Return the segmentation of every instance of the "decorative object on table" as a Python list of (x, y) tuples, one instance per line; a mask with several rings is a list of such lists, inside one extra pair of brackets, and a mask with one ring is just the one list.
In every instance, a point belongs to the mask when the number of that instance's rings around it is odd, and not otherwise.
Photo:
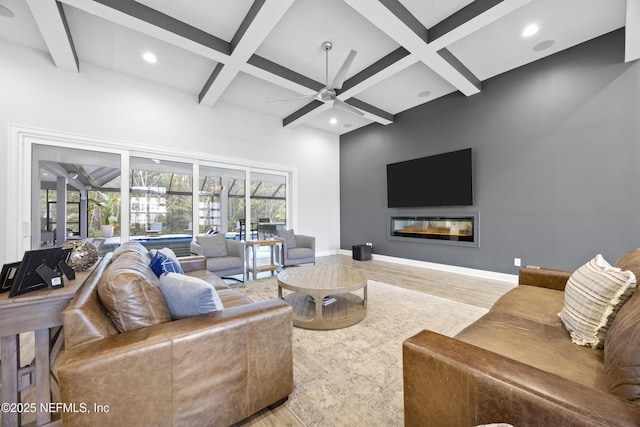
[(72, 248), (72, 251), (67, 263), (74, 271), (83, 271), (94, 265), (98, 258), (98, 250), (92, 243), (85, 240), (67, 240), (62, 247), (65, 248)]

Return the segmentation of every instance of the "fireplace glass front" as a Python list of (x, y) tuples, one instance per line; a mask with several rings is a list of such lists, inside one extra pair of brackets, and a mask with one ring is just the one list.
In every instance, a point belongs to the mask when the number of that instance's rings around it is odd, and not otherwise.
[(473, 215), (469, 216), (390, 216), (390, 237), (397, 237), (403, 240), (408, 239), (416, 239), (446, 242), (465, 242), (477, 245), (476, 233), (477, 223), (476, 225), (477, 216)]

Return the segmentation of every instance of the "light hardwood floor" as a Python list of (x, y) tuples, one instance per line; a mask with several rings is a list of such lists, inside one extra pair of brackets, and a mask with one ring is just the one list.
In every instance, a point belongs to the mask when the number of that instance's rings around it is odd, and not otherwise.
[[(515, 285), (506, 282), (475, 277), (376, 260), (364, 261), (356, 261), (346, 255), (332, 255), (317, 258), (317, 265), (328, 265), (349, 267), (361, 271), (367, 279), (385, 283), (489, 309), (497, 299)], [(272, 410), (264, 410), (237, 424), (236, 427), (305, 427), (284, 404)], [(21, 364), (23, 366), (33, 359), (33, 334), (21, 334), (22, 345)], [(26, 401), (35, 401), (30, 389), (23, 397)], [(23, 424), (34, 422), (28, 417), (23, 417)]]
[[(328, 265), (349, 267), (361, 271), (368, 279), (393, 285), (485, 308), (490, 308), (500, 296), (515, 286), (511, 283), (459, 274), (439, 271), (377, 260), (363, 261), (357, 261), (346, 255), (332, 255), (317, 258), (316, 265)], [(237, 426), (266, 427), (280, 426), (304, 427), (295, 416), (284, 404), (274, 410), (264, 410), (253, 416), (235, 425)]]

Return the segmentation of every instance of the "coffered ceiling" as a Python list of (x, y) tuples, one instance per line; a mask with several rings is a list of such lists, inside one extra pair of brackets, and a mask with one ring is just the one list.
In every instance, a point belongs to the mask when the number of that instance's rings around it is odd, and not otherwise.
[[(204, 109), (232, 104), (280, 118), (284, 127), (309, 126), (340, 135), (374, 122), (385, 125), (393, 122), (396, 114), (456, 91), (468, 97), (481, 92), (484, 80), (625, 26), (627, 62), (640, 57), (640, 2), (636, 0), (222, 0), (0, 0), (0, 38), (50, 53), (52, 66), (81, 74), (86, 63), (188, 92)], [(334, 99), (324, 102), (313, 98), (340, 70), (351, 50), (357, 52)], [(521, 34), (529, 24), (536, 24), (540, 29), (528, 38)], [(142, 58), (145, 53), (152, 52), (158, 61), (150, 64)], [(330, 41), (333, 47), (327, 54), (321, 44)]]

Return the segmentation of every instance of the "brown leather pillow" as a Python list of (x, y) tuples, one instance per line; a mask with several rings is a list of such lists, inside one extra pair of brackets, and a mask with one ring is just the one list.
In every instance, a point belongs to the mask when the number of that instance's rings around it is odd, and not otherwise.
[(629, 401), (634, 404), (640, 406), (640, 350), (640, 302), (640, 292), (636, 292), (619, 311), (608, 332), (604, 347), (604, 356), (606, 379), (609, 392)]
[[(159, 287), (150, 278), (153, 274), (146, 274), (135, 268), (135, 263), (129, 268), (124, 261), (111, 264), (104, 273), (98, 285), (98, 294), (111, 319), (118, 331), (124, 332), (171, 321), (171, 316), (166, 302)], [(128, 257), (122, 257), (123, 261)]]
[(128, 241), (123, 243), (117, 248), (113, 252), (112, 258), (112, 262), (116, 260), (119, 257), (124, 254), (131, 253), (138, 255), (144, 259), (150, 260), (150, 254), (148, 250), (144, 246), (138, 242)]
[(615, 267), (619, 268), (623, 270), (627, 270), (631, 271), (635, 274), (637, 279), (640, 280), (640, 248), (629, 251), (629, 252), (624, 255), (616, 262)]

